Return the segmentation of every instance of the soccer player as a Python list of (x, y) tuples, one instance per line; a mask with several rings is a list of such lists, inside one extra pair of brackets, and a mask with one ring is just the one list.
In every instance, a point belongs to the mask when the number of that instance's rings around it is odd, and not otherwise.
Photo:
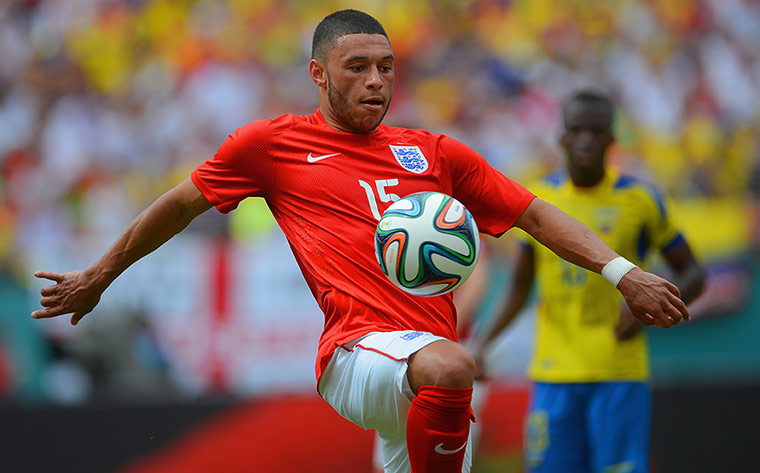
[[(504, 310), (485, 338), (490, 341), (513, 319), (529, 296), (534, 276), (538, 275), (536, 335), (529, 375), (534, 382), (525, 428), (524, 458), (527, 471), (577, 473), (624, 471), (649, 472), (651, 394), (646, 382), (649, 373), (647, 347), (641, 323), (635, 318), (614, 287), (597, 274), (571, 264), (527, 238), (518, 256), (511, 289)], [(592, 90), (581, 90), (570, 97), (562, 107), (564, 130), (560, 142), (566, 156), (568, 171), (549, 175), (533, 189), (537, 196), (557, 206), (587, 225), (618, 253), (634, 262), (642, 263), (652, 250), (658, 250), (672, 270), (684, 301), (691, 301), (701, 291), (704, 276), (686, 241), (673, 224), (667, 199), (663, 193), (638, 179), (623, 175), (605, 166), (606, 151), (614, 140), (612, 130), (614, 107), (610, 97)]]
[(475, 369), (474, 357), (456, 341), (456, 314), (451, 295), (425, 298), (409, 295), (396, 288), (381, 272), (374, 253), (374, 231), (381, 212), (396, 198), (419, 191), (439, 191), (453, 196), (470, 209), (483, 233), (499, 235), (516, 225), (569, 260), (596, 272), (605, 271), (643, 322), (668, 327), (690, 317), (674, 285), (623, 260), (586, 227), (535, 196), (488, 165), (484, 159), (468, 147), (448, 137), (419, 130), (389, 127), (381, 123), (392, 98), (395, 71), (392, 46), (380, 22), (356, 10), (342, 10), (325, 17), (314, 31), (309, 74), (319, 92), (319, 109), (306, 117), (287, 114), (273, 119), (253, 121), (230, 134), (217, 153), (143, 211), (105, 253), (85, 269), (62, 273), (39, 271), (34, 275), (56, 282), (41, 289), (41, 309), (31, 313), (35, 319), (70, 314), (73, 325), (94, 309), (106, 288), (127, 268), (184, 229), (197, 216), (215, 206), (220, 212), (230, 212), (246, 197), (263, 196), (286, 236), (305, 279), (325, 317), (316, 360), (317, 391), (343, 417), (366, 429), (376, 429), (383, 440), (383, 455), (386, 472), (442, 473), (469, 472), (471, 459), (469, 446), (470, 401)]

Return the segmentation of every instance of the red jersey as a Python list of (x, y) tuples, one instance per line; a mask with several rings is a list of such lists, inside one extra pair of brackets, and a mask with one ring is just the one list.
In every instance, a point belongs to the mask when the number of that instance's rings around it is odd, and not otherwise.
[(405, 330), (425, 331), (456, 341), (456, 313), (451, 293), (435, 297), (421, 297), (407, 294), (392, 284), (381, 271), (374, 251), (374, 234), (380, 216), (395, 198), (423, 191), (438, 191), (452, 196), (464, 204), (474, 217), (481, 232), (497, 237), (509, 229), (535, 196), (493, 168), (477, 153), (454, 139), (425, 131), (380, 125), (373, 134), (356, 134), (334, 131), (318, 111), (305, 117), (287, 114), (274, 119), (255, 121), (237, 130), (225, 140), (215, 156), (198, 167), (190, 177), (205, 197), (223, 214), (233, 210), (245, 198), (255, 196), (264, 198), (285, 235), (308, 285), (325, 317), (324, 328), (320, 338), (316, 367), (317, 381), (328, 363), (335, 348), (370, 332)]

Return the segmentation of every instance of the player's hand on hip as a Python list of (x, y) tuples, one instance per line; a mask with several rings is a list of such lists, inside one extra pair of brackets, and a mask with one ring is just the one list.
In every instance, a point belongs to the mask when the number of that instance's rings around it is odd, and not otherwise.
[(619, 341), (627, 340), (633, 337), (642, 330), (642, 324), (638, 319), (634, 317), (630, 309), (627, 305), (622, 305), (619, 320), (614, 330), (616, 339)]
[(57, 273), (46, 271), (38, 271), (34, 273), (35, 277), (52, 280), (55, 284), (43, 287), (40, 292), (41, 296), (40, 303), (45, 309), (37, 310), (31, 313), (32, 318), (39, 319), (56, 317), (61, 315), (72, 314), (71, 321), (72, 325), (76, 325), (87, 313), (91, 312), (98, 303), (103, 291), (97, 288), (88, 280), (84, 271), (78, 270), (64, 273)]
[(690, 321), (690, 317), (686, 305), (680, 297), (680, 292), (676, 286), (668, 281), (653, 274), (644, 271), (636, 267), (626, 274), (620, 281), (617, 287), (623, 295), (629, 308), (634, 316), (643, 323), (647, 325), (656, 325), (663, 328), (667, 328), (678, 323), (682, 320)]

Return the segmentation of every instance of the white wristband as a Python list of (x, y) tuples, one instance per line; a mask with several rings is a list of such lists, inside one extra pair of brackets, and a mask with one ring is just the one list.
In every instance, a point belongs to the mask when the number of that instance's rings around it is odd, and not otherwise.
[(637, 266), (626, 259), (624, 257), (618, 256), (607, 263), (603, 268), (601, 272), (602, 276), (606, 278), (611, 283), (616, 287), (622, 278), (629, 272)]

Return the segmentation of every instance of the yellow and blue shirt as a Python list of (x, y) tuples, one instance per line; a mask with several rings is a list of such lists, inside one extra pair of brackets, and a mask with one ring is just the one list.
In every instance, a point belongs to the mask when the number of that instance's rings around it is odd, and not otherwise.
[[(526, 238), (526, 243), (532, 245), (535, 254), (538, 300), (534, 354), (528, 374), (534, 381), (551, 382), (582, 382), (644, 380), (649, 376), (648, 349), (643, 331), (625, 341), (616, 341), (614, 329), (619, 320), (622, 297), (618, 290), (600, 275), (567, 262), (531, 238)], [(593, 188), (579, 188), (564, 174), (550, 175), (530, 189), (540, 198), (554, 205), (587, 225), (620, 255), (639, 265), (643, 265), (651, 249), (664, 251), (683, 240), (670, 217), (668, 197), (661, 192), (640, 180), (608, 170), (604, 179)]]

